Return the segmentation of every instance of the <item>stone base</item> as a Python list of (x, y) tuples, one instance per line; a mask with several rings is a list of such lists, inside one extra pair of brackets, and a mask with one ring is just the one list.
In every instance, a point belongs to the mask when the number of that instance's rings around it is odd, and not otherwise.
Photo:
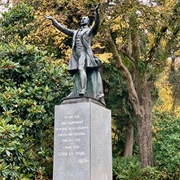
[(78, 103), (72, 102), (72, 99), (68, 105), (68, 99), (65, 103), (55, 107), (55, 121), (54, 144), (54, 159), (53, 176), (53, 180), (112, 180), (112, 155), (111, 132), (111, 111), (87, 99), (86, 102), (83, 98), (83, 102), (78, 101)]

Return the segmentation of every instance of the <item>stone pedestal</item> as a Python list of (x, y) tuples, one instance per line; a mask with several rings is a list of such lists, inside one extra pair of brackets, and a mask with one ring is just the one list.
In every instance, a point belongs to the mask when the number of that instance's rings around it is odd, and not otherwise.
[(55, 112), (54, 147), (54, 159), (53, 176), (53, 180), (112, 180), (112, 155), (111, 132), (111, 111), (98, 104), (91, 99), (86, 98), (78, 99), (78, 103), (72, 100), (68, 101), (65, 101), (65, 103), (55, 107)]

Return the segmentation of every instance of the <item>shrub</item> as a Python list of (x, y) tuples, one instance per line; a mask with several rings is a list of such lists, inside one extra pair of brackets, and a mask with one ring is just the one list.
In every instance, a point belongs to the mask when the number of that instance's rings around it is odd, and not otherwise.
[(161, 172), (162, 170), (166, 176), (167, 179), (178, 179), (179, 176), (180, 178), (180, 170), (179, 172), (180, 166), (180, 153), (179, 149), (180, 139), (180, 135), (179, 131), (180, 125), (180, 118), (176, 117), (166, 114), (160, 114), (156, 113), (154, 116), (154, 131), (155, 129), (154, 138), (154, 146), (155, 164)]
[(134, 156), (136, 157), (130, 158), (117, 158), (113, 160), (113, 174), (115, 178), (113, 179), (120, 180), (158, 180), (161, 175), (161, 173), (154, 167), (149, 167), (149, 166), (145, 168), (141, 169), (139, 159), (138, 161), (138, 157)]
[(54, 105), (56, 104), (60, 104), (62, 98), (68, 93), (70, 86), (68, 79), (68, 76), (64, 67), (61, 63), (46, 56), (46, 52), (38, 50), (35, 46), (27, 45), (22, 43), (17, 45), (13, 44), (4, 44), (0, 46), (0, 127), (0, 135), (1, 139), (0, 144), (0, 177), (4, 177), (6, 179), (21, 179), (26, 178), (31, 179), (47, 177), (51, 178), (52, 174), (53, 127)]

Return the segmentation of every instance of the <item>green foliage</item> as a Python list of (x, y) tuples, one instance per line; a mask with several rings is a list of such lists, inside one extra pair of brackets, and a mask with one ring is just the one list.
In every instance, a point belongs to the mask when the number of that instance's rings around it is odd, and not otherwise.
[(160, 177), (161, 175), (162, 174), (155, 169), (157, 168), (151, 167), (148, 166), (148, 167), (141, 169), (139, 159), (138, 161), (138, 157), (129, 158), (125, 158), (121, 157), (123, 158), (117, 158), (113, 160), (113, 169), (114, 179), (119, 180), (158, 180)]
[(179, 131), (180, 125), (180, 118), (178, 118), (171, 116), (167, 114), (160, 114), (156, 113), (154, 116), (154, 124), (156, 131), (154, 135), (154, 147), (155, 161), (155, 165), (160, 169), (158, 170), (163, 171), (166, 176), (166, 178), (171, 179), (177, 179), (180, 175), (180, 170), (179, 172), (180, 166), (180, 153), (179, 149), (180, 139), (180, 135)]
[(29, 34), (29, 32), (33, 29), (33, 25), (31, 24), (30, 23), (34, 21), (34, 13), (33, 8), (23, 3), (21, 3), (14, 6), (7, 12), (5, 12), (2, 14), (2, 18), (0, 20), (1, 28), (1, 40), (5, 42), (14, 41), (14, 42), (17, 41), (18, 38), (22, 39)]
[(174, 107), (176, 107), (180, 105), (180, 95), (179, 91), (180, 87), (180, 67), (178, 67), (172, 71), (169, 76), (169, 81), (172, 86), (173, 95), (174, 101)]
[(60, 104), (61, 99), (68, 93), (70, 87), (66, 70), (63, 65), (59, 62), (47, 57), (45, 52), (41, 51), (36, 47), (22, 43), (18, 45), (11, 44), (1, 45), (0, 48), (0, 109), (1, 113), (0, 118), (0, 135), (1, 139), (0, 144), (0, 177), (4, 177), (6, 179), (21, 179), (26, 178), (31, 179), (47, 177), (47, 176), (51, 177), (52, 173), (52, 160), (53, 138), (53, 124), (54, 104)]
[(144, 61), (139, 61), (138, 66), (139, 71), (141, 75), (143, 75), (146, 69), (146, 65)]
[(106, 96), (105, 97), (106, 103), (108, 108), (112, 110), (112, 129), (113, 133), (112, 136), (113, 150), (113, 154), (115, 157), (123, 155), (125, 147), (125, 141), (126, 131), (128, 130), (129, 124), (134, 123), (134, 115), (128, 96), (127, 85), (119, 71), (114, 67), (108, 64), (104, 64), (104, 71), (103, 75), (104, 83), (104, 88)]
[[(128, 96), (127, 85), (122, 76), (120, 72), (114, 67), (113, 67), (109, 64), (104, 64), (104, 71), (103, 76), (105, 87), (105, 89), (104, 87), (107, 96), (106, 97), (107, 106), (111, 109), (113, 110), (113, 117), (120, 116), (125, 120), (127, 117), (131, 118), (133, 117), (131, 104), (126, 102), (128, 101)], [(119, 99), (118, 100), (118, 101), (115, 100)], [(123, 108), (118, 108), (121, 107)], [(117, 103), (114, 103), (115, 102)]]
[(3, 13), (2, 17), (0, 20), (1, 25), (0, 30), (0, 140), (0, 179), (2, 178), (7, 180), (28, 179), (52, 179), (53, 137), (54, 109), (55, 104), (60, 104), (62, 98), (68, 94), (72, 85), (69, 78), (65, 65), (44, 51), (40, 51), (37, 47), (27, 44), (24, 39), (34, 27), (34, 9), (23, 3), (17, 3), (7, 12)]
[(123, 158), (118, 158), (113, 160), (113, 174), (116, 175), (116, 179), (125, 179), (123, 180), (128, 179), (126, 180), (134, 178), (135, 179), (139, 178), (140, 174), (140, 165), (137, 159), (125, 158), (121, 157)]
[[(2, 177), (6, 179), (24, 179), (22, 178), (32, 179), (38, 176), (38, 172), (45, 170), (45, 169), (41, 164), (41, 158), (42, 158), (39, 154), (42, 150), (35, 147), (34, 140), (34, 139), (30, 133), (25, 132), (28, 127), (29, 129), (29, 125), (22, 124), (26, 122), (26, 121), (20, 123), (21, 120), (16, 118), (17, 123), (12, 124), (12, 119), (9, 117), (1, 116), (0, 119), (0, 134), (1, 138), (0, 147), (0, 177)], [(46, 158), (46, 163), (50, 163)], [(49, 155), (49, 151), (48, 153), (47, 155)], [(45, 154), (44, 157), (45, 158)]]

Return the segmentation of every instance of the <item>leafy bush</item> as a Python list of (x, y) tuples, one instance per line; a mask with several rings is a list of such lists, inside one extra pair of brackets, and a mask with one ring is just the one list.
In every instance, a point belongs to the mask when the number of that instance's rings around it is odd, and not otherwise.
[(2, 14), (2, 18), (0, 19), (1, 29), (1, 35), (0, 39), (5, 42), (16, 41), (17, 39), (18, 38), (22, 39), (29, 34), (29, 32), (33, 29), (33, 25), (31, 24), (34, 20), (34, 11), (33, 7), (27, 6), (26, 4), (22, 3), (18, 3), (8, 10), (10, 11), (5, 12)]
[(180, 145), (179, 147), (180, 141), (180, 135), (179, 131), (180, 127), (180, 118), (168, 115), (169, 114), (160, 114), (156, 113), (154, 116), (154, 132), (155, 130), (154, 137), (154, 146), (155, 164), (161, 172), (162, 170), (166, 176), (167, 179), (178, 179), (179, 176), (180, 178), (180, 170), (179, 172), (180, 166), (180, 150), (179, 152)]
[(134, 156), (136, 157), (130, 158), (122, 158), (124, 157), (114, 159), (113, 162), (113, 169), (114, 179), (119, 180), (157, 180), (160, 178), (161, 174), (155, 167), (148, 167), (141, 169), (140, 162), (139, 163), (138, 157)]
[(68, 77), (66, 70), (63, 65), (59, 62), (47, 57), (45, 52), (39, 50), (35, 46), (27, 45), (23, 43), (18, 45), (10, 44), (4, 44), (0, 46), (0, 127), (0, 135), (1, 139), (0, 144), (0, 177), (4, 177), (6, 179), (13, 179), (13, 180), (26, 178), (31, 179), (47, 177), (51, 178), (52, 174), (52, 161), (53, 139), (53, 124), (54, 104), (60, 104), (61, 100), (68, 92), (71, 85), (69, 84)]
[(123, 158), (117, 158), (113, 160), (113, 174), (116, 175), (116, 179), (130, 179), (134, 178), (135, 179), (139, 178), (140, 174), (140, 165), (137, 159), (138, 158), (125, 158), (121, 157)]

